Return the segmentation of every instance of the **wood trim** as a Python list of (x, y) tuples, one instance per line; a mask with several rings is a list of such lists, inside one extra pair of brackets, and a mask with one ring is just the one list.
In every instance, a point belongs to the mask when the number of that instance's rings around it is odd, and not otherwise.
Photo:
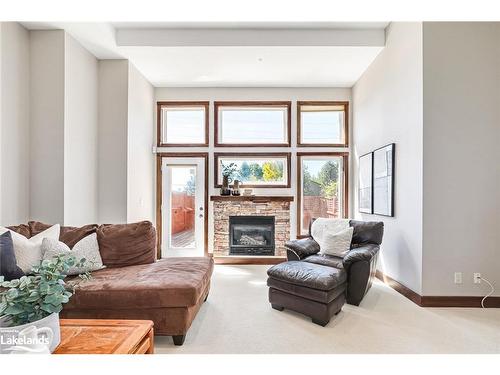
[(349, 162), (349, 152), (297, 152), (297, 221), (297, 238), (302, 238), (307, 237), (306, 235), (301, 233), (302, 207), (302, 184), (301, 186), (302, 178), (302, 169), (301, 156), (331, 156), (342, 157), (343, 167), (343, 182), (342, 203), (342, 217), (347, 218), (349, 211)]
[(219, 162), (218, 164), (219, 157), (273, 157), (285, 157), (287, 161), (287, 183), (280, 185), (240, 185), (241, 188), (291, 188), (291, 153), (289, 152), (284, 153), (262, 152), (251, 153), (243, 152), (239, 153), (229, 152), (224, 152), (220, 153), (214, 152), (214, 187), (219, 188), (223, 185), (218, 184)]
[[(157, 147), (209, 147), (209, 101), (157, 101)], [(186, 107), (199, 106), (205, 108), (205, 143), (194, 143), (190, 144), (178, 143), (161, 143), (161, 109), (168, 106), (173, 107), (180, 107), (184, 106)]]
[[(349, 148), (349, 118), (350, 114), (349, 109), (349, 101), (297, 101), (297, 147), (340, 147)], [(344, 107), (344, 143), (339, 143), (329, 144), (327, 143), (321, 144), (301, 143), (301, 107), (306, 105), (315, 106), (333, 105), (342, 106)]]
[[(217, 147), (291, 147), (291, 101), (214, 101), (214, 146)], [(219, 106), (232, 107), (287, 107), (287, 143), (269, 144), (241, 144), (235, 143), (231, 144), (219, 142)]]
[(407, 298), (411, 301), (420, 306), (421, 306), (421, 298), (422, 298), (419, 294), (408, 288), (394, 279), (384, 274), (380, 270), (376, 270), (376, 277), (390, 287)]
[(156, 177), (157, 181), (156, 186), (156, 220), (157, 242), (157, 258), (161, 259), (162, 223), (162, 215), (161, 211), (162, 201), (162, 169), (161, 171), (162, 158), (171, 157), (169, 158), (178, 157), (193, 157), (204, 158), (205, 170), (205, 185), (204, 220), (204, 255), (208, 257), (208, 209), (209, 201), (208, 197), (209, 183), (208, 179), (209, 173), (209, 152), (174, 152), (168, 153), (157, 153), (157, 164)]
[(287, 261), (286, 257), (249, 257), (227, 256), (215, 256), (213, 257), (215, 264), (229, 265), (227, 264), (236, 265), (272, 265), (281, 263)]
[[(416, 304), (422, 307), (466, 307), (481, 308), (481, 300), (484, 298), (480, 296), (421, 296), (417, 293), (402, 284), (394, 279), (384, 274), (380, 270), (376, 270), (376, 277), (390, 287)], [(488, 308), (500, 308), (500, 297), (496, 296), (486, 298), (485, 307)]]
[(260, 203), (274, 201), (284, 201), (291, 202), (294, 200), (294, 196), (258, 196), (254, 195), (250, 196), (246, 196), (242, 195), (238, 196), (222, 196), (210, 196), (210, 201), (252, 201)]

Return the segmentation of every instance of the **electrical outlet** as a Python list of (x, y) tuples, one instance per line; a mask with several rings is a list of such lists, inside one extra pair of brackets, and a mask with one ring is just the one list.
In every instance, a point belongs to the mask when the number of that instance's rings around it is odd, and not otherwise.
[(474, 283), (477, 284), (481, 283), (481, 273), (474, 273)]
[(462, 284), (462, 272), (455, 272), (454, 277), (454, 283), (457, 284)]

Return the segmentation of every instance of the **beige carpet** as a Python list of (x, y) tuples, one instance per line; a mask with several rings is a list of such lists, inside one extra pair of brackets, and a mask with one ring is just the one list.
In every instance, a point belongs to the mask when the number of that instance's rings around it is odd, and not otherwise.
[(345, 305), (341, 313), (325, 327), (318, 326), (302, 315), (286, 310), (282, 312), (272, 310), (267, 300), (266, 273), (268, 266), (234, 266), (220, 265), (215, 268), (209, 300), (203, 305), (188, 334), (184, 346), (175, 347), (170, 337), (156, 337), (155, 353), (188, 353), (193, 354), (216, 353), (380, 353), (500, 353), (500, 309), (420, 308), (380, 282), (374, 285), (359, 307)]

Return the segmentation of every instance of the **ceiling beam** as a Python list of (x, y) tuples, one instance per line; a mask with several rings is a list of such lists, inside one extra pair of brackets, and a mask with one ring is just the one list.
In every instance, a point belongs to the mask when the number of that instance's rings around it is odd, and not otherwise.
[(189, 47), (218, 46), (322, 46), (328, 47), (343, 46), (376, 46), (383, 47), (385, 43), (385, 29), (254, 29), (200, 28), (196, 29), (188, 28), (160, 28), (156, 29), (116, 28), (116, 45), (122, 46)]

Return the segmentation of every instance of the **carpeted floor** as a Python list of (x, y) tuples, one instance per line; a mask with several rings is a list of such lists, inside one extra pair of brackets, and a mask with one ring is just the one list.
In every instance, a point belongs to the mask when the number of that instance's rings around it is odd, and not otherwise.
[(209, 300), (204, 304), (187, 335), (184, 345), (180, 347), (174, 346), (171, 337), (155, 337), (155, 353), (201, 354), (210, 353), (228, 354), (235, 353), (267, 353), (272, 354), (287, 353), (500, 353), (500, 309), (421, 308), (378, 281), (372, 288), (359, 307), (345, 305), (341, 313), (325, 327), (318, 326), (302, 315), (286, 310), (282, 312), (271, 309), (267, 299), (266, 271), (269, 266), (236, 266), (220, 265), (215, 268)]

